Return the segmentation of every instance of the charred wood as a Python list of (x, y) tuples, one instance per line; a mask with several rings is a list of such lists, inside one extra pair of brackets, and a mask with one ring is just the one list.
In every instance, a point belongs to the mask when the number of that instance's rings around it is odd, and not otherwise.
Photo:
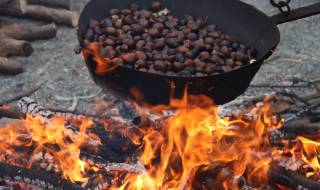
[(232, 170), (225, 165), (223, 164), (217, 164), (219, 165), (207, 167), (209, 166), (204, 166), (199, 168), (192, 183), (193, 185), (193, 189), (199, 189), (204, 190), (211, 189), (224, 190), (223, 183), (231, 183), (230, 186), (235, 187), (238, 189), (243, 189), (243, 187), (247, 186), (244, 177), (236, 176)]
[(21, 112), (20, 108), (17, 106), (13, 104), (8, 104), (10, 105), (0, 106), (0, 120), (3, 117), (14, 119), (20, 119), (25, 117), (25, 114)]
[(299, 174), (299, 173), (287, 170), (284, 168), (274, 165), (272, 165), (269, 171), (269, 180), (271, 184), (278, 185), (282, 185), (289, 188), (294, 189), (298, 189), (315, 190), (319, 190), (320, 188), (320, 183), (316, 181), (307, 178)]
[(77, 25), (79, 17), (78, 13), (71, 11), (63, 9), (59, 9), (51, 8), (40, 5), (29, 5), (24, 1), (26, 0), (13, 0), (13, 1), (0, 7), (0, 14), (19, 17), (20, 18), (28, 18), (37, 20), (41, 20), (45, 21), (54, 22), (57, 24), (61, 24), (74, 27)]
[(50, 24), (42, 25), (35, 25), (27, 24), (29, 25), (24, 24), (8, 23), (4, 21), (0, 22), (0, 33), (2, 32), (5, 36), (18, 40), (24, 40), (29, 41), (38, 40), (49, 39), (55, 37), (57, 32), (57, 27), (54, 23)]
[(16, 75), (23, 72), (24, 70), (23, 65), (13, 60), (6, 58), (0, 57), (0, 74), (9, 75)]
[(71, 9), (73, 5), (73, 0), (27, 0), (27, 3), (30, 4), (38, 5), (42, 5), (50, 7), (55, 7), (62, 8), (66, 9), (71, 10)]
[(282, 128), (274, 130), (270, 135), (270, 142), (275, 146), (281, 146), (283, 145), (283, 141), (289, 141), (294, 142), (297, 137), (302, 136), (307, 138), (316, 140), (316, 139), (320, 138), (319, 134), (320, 130), (320, 125), (319, 121), (315, 122), (311, 119), (313, 118), (308, 116), (301, 119), (297, 121), (292, 121), (285, 124)]
[(26, 41), (13, 39), (10, 38), (1, 33), (0, 34), (0, 45), (1, 43), (0, 50), (0, 56), (4, 57), (15, 56), (29, 56), (33, 53), (33, 49), (30, 43)]
[[(89, 146), (84, 146), (83, 151), (99, 156), (105, 160), (115, 162), (121, 162), (125, 161), (129, 157), (134, 157), (134, 153), (136, 152), (137, 148), (127, 136), (123, 133), (119, 127), (119, 129), (115, 129), (111, 131), (106, 131), (103, 125), (97, 125), (97, 126), (90, 128), (88, 132), (97, 135), (100, 139), (102, 144), (97, 149), (93, 149)], [(28, 114), (34, 116), (39, 116), (47, 120), (55, 116), (65, 116), (58, 113), (52, 112), (48, 110), (44, 107), (40, 105), (35, 101), (29, 98), (22, 98), (18, 103), (19, 106), (24, 114)], [(70, 125), (66, 125), (67, 128), (77, 132), (76, 128)], [(77, 119), (76, 117), (71, 119)]]
[(29, 169), (22, 168), (6, 164), (0, 163), (0, 180), (3, 179), (8, 179), (17, 182), (21, 182), (23, 183), (35, 185), (43, 188), (44, 189), (53, 189), (72, 190), (82, 190), (83, 188), (79, 186), (65, 180), (60, 179), (48, 173), (41, 171)]

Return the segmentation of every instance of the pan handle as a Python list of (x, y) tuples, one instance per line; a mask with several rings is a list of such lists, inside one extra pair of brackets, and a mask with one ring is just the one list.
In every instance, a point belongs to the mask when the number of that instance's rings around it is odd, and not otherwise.
[(274, 15), (270, 17), (277, 25), (293, 21), (308, 17), (315, 15), (320, 14), (320, 3), (317, 3), (312, 5), (299, 8), (294, 10), (290, 10), (290, 12), (285, 12), (288, 14), (284, 14), (283, 12), (276, 15)]

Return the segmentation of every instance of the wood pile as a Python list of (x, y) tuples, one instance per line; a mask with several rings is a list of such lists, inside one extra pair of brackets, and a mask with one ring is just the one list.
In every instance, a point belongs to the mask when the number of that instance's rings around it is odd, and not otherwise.
[(0, 74), (9, 75), (16, 75), (24, 71), (22, 64), (10, 58), (12, 57), (17, 56), (29, 57), (33, 52), (33, 48), (30, 41), (51, 39), (55, 37), (57, 33), (57, 25), (64, 25), (72, 27), (76, 27), (77, 25), (79, 16), (77, 12), (71, 10), (73, 5), (73, 0), (0, 0), (0, 16), (6, 16), (15, 17), (21, 19), (33, 19), (31, 20), (50, 22), (45, 24), (19, 24), (8, 20), (1, 19), (0, 22)]

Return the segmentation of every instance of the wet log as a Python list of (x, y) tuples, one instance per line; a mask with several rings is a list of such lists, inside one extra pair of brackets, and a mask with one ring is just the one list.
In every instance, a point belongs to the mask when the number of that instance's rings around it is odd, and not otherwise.
[(9, 75), (15, 75), (23, 72), (24, 70), (23, 65), (13, 60), (11, 60), (7, 58), (0, 57), (0, 74)]
[(19, 182), (23, 183), (37, 186), (41, 188), (42, 189), (52, 189), (73, 190), (80, 190), (84, 189), (80, 186), (59, 178), (50, 174), (46, 172), (37, 170), (22, 168), (14, 166), (8, 164), (0, 163), (0, 180), (5, 179), (14, 182)]
[(27, 3), (31, 5), (31, 4), (34, 5), (42, 5), (50, 7), (63, 8), (69, 10), (71, 10), (73, 5), (73, 0), (27, 0)]
[(55, 37), (57, 33), (57, 28), (56, 24), (52, 23), (53, 24), (39, 25), (9, 23), (4, 21), (0, 22), (0, 33), (2, 33), (8, 37), (11, 38), (18, 40), (23, 40), (30, 41), (48, 39)]
[(77, 26), (79, 17), (78, 13), (74, 11), (68, 11), (70, 10), (51, 8), (40, 5), (29, 5), (24, 1), (26, 0), (13, 0), (12, 2), (5, 4), (0, 7), (0, 14), (19, 17), (20, 18), (27, 18), (51, 22), (55, 22), (56, 24), (60, 24), (74, 27)]
[(315, 181), (307, 178), (296, 172), (290, 171), (282, 167), (278, 166), (274, 164), (275, 165), (272, 165), (269, 171), (269, 180), (271, 184), (278, 185), (282, 185), (291, 189), (300, 189), (315, 190), (319, 190), (320, 188), (320, 182)]
[(30, 43), (26, 41), (22, 40), (17, 40), (6, 37), (4, 34), (0, 33), (0, 57), (20, 56), (29, 56), (33, 53), (33, 49)]

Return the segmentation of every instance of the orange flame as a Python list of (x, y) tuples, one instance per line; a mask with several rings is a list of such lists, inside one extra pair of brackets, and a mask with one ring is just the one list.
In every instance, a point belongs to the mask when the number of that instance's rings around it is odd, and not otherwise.
[[(271, 130), (281, 126), (281, 122), (275, 122), (272, 116), (269, 105), (267, 104), (256, 110), (258, 117), (255, 121), (246, 121), (240, 118), (236, 119), (232, 119), (227, 117), (223, 118), (219, 116), (219, 109), (207, 98), (202, 96), (198, 96), (187, 101), (185, 97), (182, 101), (171, 101), (178, 107), (176, 115), (168, 119), (165, 127), (159, 131), (155, 129), (149, 129), (145, 131), (143, 142), (141, 144), (144, 148), (140, 158), (142, 164), (146, 167), (147, 173), (141, 174), (129, 174), (123, 182), (123, 185), (119, 187), (111, 187), (112, 190), (122, 189), (131, 190), (146, 190), (144, 189), (158, 190), (163, 189), (168, 190), (192, 189), (192, 181), (197, 173), (203, 168), (222, 165), (229, 166), (232, 170), (234, 178), (220, 177), (224, 181), (219, 182), (227, 189), (235, 190), (239, 189), (234, 180), (239, 176), (248, 175), (248, 180), (253, 184), (266, 183), (269, 164), (272, 160), (268, 152), (270, 147), (269, 143), (268, 134)], [(159, 106), (154, 109), (164, 109), (164, 106)], [(200, 101), (203, 106), (198, 106)]]
[[(304, 137), (298, 137), (297, 139), (301, 144), (302, 145), (300, 149), (301, 153), (302, 160), (306, 163), (308, 167), (312, 168), (313, 171), (311, 172), (307, 172), (306, 176), (309, 177), (313, 176), (313, 175), (319, 171), (320, 167), (318, 156), (320, 148), (320, 142), (315, 141), (308, 139)], [(295, 149), (298, 149), (296, 145)]]
[[(37, 161), (34, 156), (41, 152), (46, 152), (53, 156), (53, 160), (57, 163), (64, 178), (74, 182), (86, 183), (88, 179), (85, 175), (85, 170), (90, 169), (88, 164), (80, 159), (80, 148), (87, 140), (85, 135), (86, 129), (92, 125), (91, 121), (87, 119), (83, 119), (79, 128), (79, 132), (75, 133), (75, 132), (66, 128), (64, 119), (60, 117), (55, 117), (44, 123), (42, 118), (34, 118), (28, 115), (27, 118), (20, 123), (12, 124), (8, 124), (0, 128), (0, 155), (5, 155), (29, 160), (29, 168)], [(20, 153), (14, 148), (19, 146), (26, 147), (34, 147), (31, 159), (27, 153)]]
[(117, 65), (112, 62), (110, 58), (104, 58), (100, 53), (101, 44), (97, 42), (96, 42), (88, 44), (83, 50), (82, 53), (86, 60), (90, 60), (88, 59), (91, 58), (95, 61), (96, 64), (95, 73), (101, 75), (105, 74), (112, 71), (118, 67)]

